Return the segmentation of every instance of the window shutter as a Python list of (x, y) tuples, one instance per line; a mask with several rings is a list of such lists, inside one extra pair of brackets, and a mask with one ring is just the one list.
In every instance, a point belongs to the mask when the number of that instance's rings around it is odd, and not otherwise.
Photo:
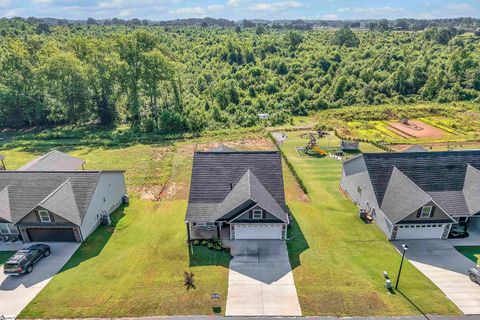
[(434, 216), (434, 213), (436, 208), (437, 207), (433, 206), (431, 211), (430, 214), (429, 218), (430, 216), (430, 218)]
[(249, 211), (249, 219), (253, 219), (253, 211), (251, 211), (253, 210)]
[(55, 221), (54, 216), (53, 214), (49, 212), (49, 216), (52, 223), (53, 222)]
[(38, 222), (41, 222), (40, 216), (38, 210), (35, 211), (35, 212), (37, 219)]
[(263, 209), (262, 212), (262, 219), (266, 219), (266, 213)]
[(422, 210), (422, 208), (420, 208), (419, 210), (418, 208), (417, 214), (417, 218), (420, 218)]

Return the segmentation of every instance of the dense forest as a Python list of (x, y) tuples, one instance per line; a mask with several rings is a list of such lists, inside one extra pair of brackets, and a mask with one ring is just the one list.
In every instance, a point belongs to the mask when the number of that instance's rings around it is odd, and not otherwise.
[(0, 27), (0, 127), (16, 128), (34, 126), (87, 123), (106, 125), (128, 124), (134, 130), (166, 132), (197, 131), (207, 129), (254, 126), (259, 123), (258, 113), (269, 113), (268, 123), (273, 125), (288, 122), (292, 116), (303, 115), (319, 110), (353, 105), (404, 104), (422, 101), (450, 102), (455, 101), (480, 101), (480, 36), (451, 27), (433, 27), (417, 32), (384, 30), (354, 31), (347, 28), (332, 30), (285, 30), (263, 25), (248, 28), (237, 25), (230, 27), (174, 26), (71, 24), (52, 25), (21, 19), (1, 19)]

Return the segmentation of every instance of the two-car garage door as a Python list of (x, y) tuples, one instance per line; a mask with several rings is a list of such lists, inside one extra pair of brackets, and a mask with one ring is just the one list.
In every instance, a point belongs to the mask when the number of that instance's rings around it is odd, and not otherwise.
[(282, 233), (283, 229), (281, 224), (243, 224), (239, 225), (235, 225), (235, 240), (250, 239), (282, 239)]
[(395, 240), (410, 239), (441, 239), (445, 229), (445, 225), (440, 224), (436, 225), (434, 224), (432, 225), (406, 225), (398, 226), (397, 232)]
[(49, 242), (74, 242), (76, 241), (74, 233), (72, 228), (28, 228), (26, 231), (31, 242), (38, 242), (42, 241)]

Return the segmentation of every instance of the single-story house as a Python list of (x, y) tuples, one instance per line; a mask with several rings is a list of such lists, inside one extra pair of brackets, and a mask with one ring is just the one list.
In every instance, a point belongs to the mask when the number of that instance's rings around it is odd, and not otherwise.
[(284, 187), (281, 158), (278, 151), (237, 151), (227, 147), (221, 147), (205, 152), (195, 152), (193, 162), (189, 200), (185, 220), (188, 240), (220, 238), (233, 240), (238, 239), (286, 239), (287, 227), (290, 221), (285, 202)]
[(78, 170), (85, 161), (57, 151), (53, 151), (32, 161), (16, 171), (0, 171), (0, 236), (20, 237), (24, 242), (43, 241), (83, 241), (97, 228), (103, 216), (108, 216), (126, 200), (126, 190), (124, 176), (124, 171), (96, 171)]
[(347, 195), (362, 209), (366, 210), (387, 236), (389, 240), (408, 239), (446, 239), (453, 225), (460, 224), (471, 225), (480, 230), (480, 151), (450, 151), (446, 152), (415, 152), (393, 153), (366, 153), (350, 159), (344, 162), (341, 183), (341, 189)]
[(76, 158), (64, 153), (57, 150), (53, 150), (29, 162), (16, 170), (23, 171), (66, 171), (83, 169), (83, 166), (85, 162), (83, 159)]

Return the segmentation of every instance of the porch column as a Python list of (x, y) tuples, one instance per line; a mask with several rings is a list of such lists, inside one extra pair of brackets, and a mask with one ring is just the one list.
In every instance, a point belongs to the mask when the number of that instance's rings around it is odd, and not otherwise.
[(190, 241), (191, 240), (190, 229), (189, 222), (186, 221), (185, 224), (186, 224), (187, 234), (187, 241)]
[(221, 224), (221, 222), (217, 222), (217, 238), (220, 239), (221, 235), (221, 231), (220, 233), (221, 227), (222, 222)]

